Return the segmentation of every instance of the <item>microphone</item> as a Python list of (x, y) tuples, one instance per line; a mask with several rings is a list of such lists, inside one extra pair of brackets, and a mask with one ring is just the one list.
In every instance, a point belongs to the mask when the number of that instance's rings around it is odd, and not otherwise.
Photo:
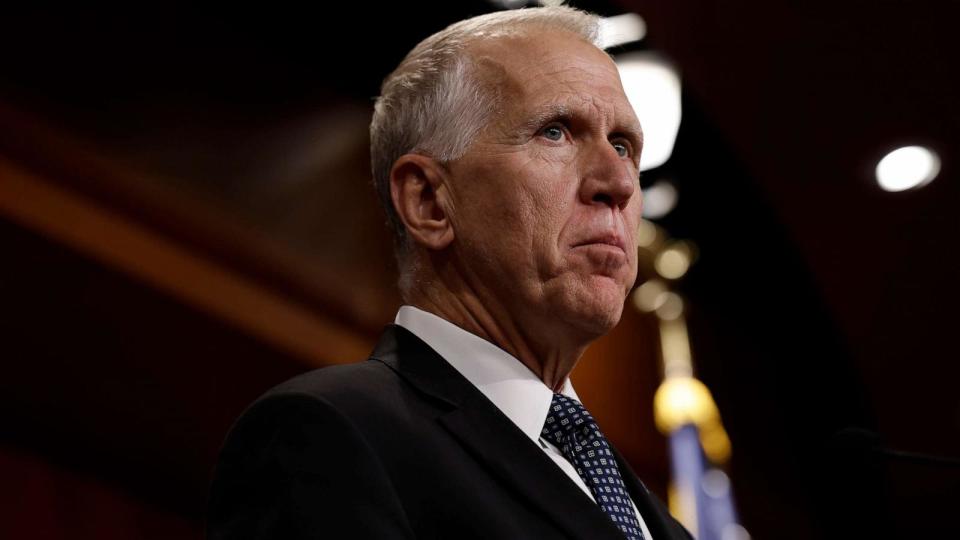
[(842, 429), (834, 435), (833, 440), (838, 449), (842, 450), (852, 456), (865, 454), (884, 457), (893, 460), (928, 466), (954, 468), (960, 468), (960, 459), (891, 449), (882, 445), (878, 434), (863, 428), (851, 426)]

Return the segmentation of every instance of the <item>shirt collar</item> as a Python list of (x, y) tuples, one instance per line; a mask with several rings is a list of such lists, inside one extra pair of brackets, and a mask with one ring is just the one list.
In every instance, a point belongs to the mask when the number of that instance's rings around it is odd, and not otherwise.
[[(538, 441), (553, 398), (553, 392), (531, 371), (520, 361), (495, 345), (467, 331), (440, 317), (412, 306), (404, 305), (399, 309), (394, 323), (413, 333), (433, 349), (479, 390), (534, 442)], [(560, 393), (580, 401), (568, 377)]]

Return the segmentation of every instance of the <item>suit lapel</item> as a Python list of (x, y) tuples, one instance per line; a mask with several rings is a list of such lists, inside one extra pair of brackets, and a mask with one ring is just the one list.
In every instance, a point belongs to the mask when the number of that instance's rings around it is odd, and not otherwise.
[(681, 528), (658, 499), (649, 491), (616, 448), (611, 445), (612, 450), (626, 487), (631, 497), (655, 540), (688, 540), (689, 536)]
[(574, 538), (622, 540), (622, 535), (598, 506), (585, 494), (515, 425), (475, 387), (421, 340), (401, 327), (390, 325), (372, 356), (389, 366), (417, 389), (445, 403), (445, 412), (437, 419), (466, 449), (476, 459), (496, 477)]
[(524, 434), (498, 410), (490, 411), (494, 406), (481, 395), (486, 404), (477, 400), (464, 403), (462, 407), (443, 416), (440, 421), (468, 450), (496, 476), (576, 538), (591, 539), (606, 538), (622, 540), (622, 534), (596, 504), (586, 495)]

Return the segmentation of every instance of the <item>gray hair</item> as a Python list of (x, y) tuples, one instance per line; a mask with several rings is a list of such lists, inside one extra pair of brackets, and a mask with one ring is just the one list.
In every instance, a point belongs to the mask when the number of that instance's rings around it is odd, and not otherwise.
[(466, 48), (475, 41), (522, 35), (532, 29), (558, 29), (573, 33), (593, 44), (598, 44), (599, 20), (597, 16), (565, 6), (555, 6), (495, 12), (460, 21), (420, 42), (383, 82), (380, 97), (376, 100), (370, 131), (373, 181), (394, 235), (399, 257), (407, 247), (406, 231), (391, 201), (390, 174), (396, 159), (407, 153), (423, 154), (445, 163), (461, 158), (476, 137), (488, 123), (499, 106), (499, 94), (496, 88), (480, 79)]

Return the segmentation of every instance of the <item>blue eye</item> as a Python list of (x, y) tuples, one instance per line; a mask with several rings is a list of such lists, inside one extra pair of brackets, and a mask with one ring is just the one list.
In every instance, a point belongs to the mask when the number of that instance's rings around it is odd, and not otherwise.
[(542, 130), (542, 135), (548, 139), (554, 141), (558, 141), (562, 140), (563, 136), (563, 131), (561, 127), (557, 126), (548, 126)]
[(625, 143), (619, 142), (612, 142), (611, 144), (615, 149), (620, 157), (628, 157), (630, 153), (629, 148)]

